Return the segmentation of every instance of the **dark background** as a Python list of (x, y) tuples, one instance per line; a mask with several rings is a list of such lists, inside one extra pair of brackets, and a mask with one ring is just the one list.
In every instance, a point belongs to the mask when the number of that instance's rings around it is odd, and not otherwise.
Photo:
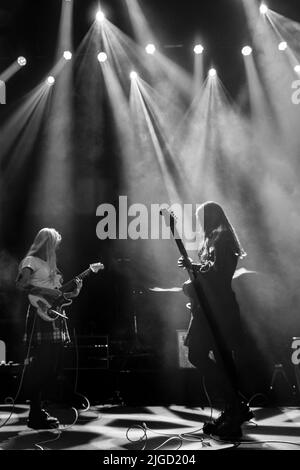
[[(148, 289), (155, 286), (165, 287), (179, 285), (185, 280), (184, 274), (175, 270), (177, 257), (176, 248), (172, 247), (173, 266), (164, 265), (160, 275), (152, 268), (150, 255), (140, 260), (143, 241), (138, 241), (138, 251), (134, 243), (100, 242), (95, 235), (97, 220), (94, 210), (102, 201), (116, 203), (122, 187), (120, 176), (122, 166), (115, 138), (105, 92), (102, 98), (105, 111), (101, 160), (86, 163), (80, 147), (73, 148), (79, 165), (72, 181), (75, 188), (82, 174), (96, 184), (106, 181), (110, 182), (103, 191), (95, 192), (94, 205), (88, 214), (74, 210), (73, 217), (76, 223), (63, 232), (63, 243), (59, 255), (59, 265), (67, 279), (84, 270), (90, 262), (101, 260), (105, 265), (105, 271), (96, 276), (91, 276), (71, 310), (71, 330), (75, 327), (79, 335), (109, 335), (112, 354), (112, 367), (124, 369), (170, 368), (178, 366), (176, 329), (186, 329), (189, 319), (185, 309), (185, 300), (180, 293), (153, 293)], [(198, 37), (207, 49), (206, 62), (208, 68), (213, 61), (223, 82), (233, 97), (237, 97), (245, 78), (240, 48), (249, 41), (249, 33), (241, 2), (237, 0), (225, 0), (205, 1), (143, 0), (142, 5), (159, 44), (179, 46), (164, 49), (170, 58), (192, 73), (193, 67), (193, 45)], [(53, 65), (55, 58), (61, 4), (60, 0), (45, 1), (35, 0), (0, 0), (0, 71), (5, 70), (20, 54), (28, 58), (28, 65), (14, 76), (7, 85), (7, 99), (9, 106), (0, 108), (0, 122), (4, 122), (22, 97), (45, 77)], [(40, 142), (38, 137), (26, 166), (14, 180), (2, 188), (1, 213), (1, 283), (0, 297), (2, 337), (8, 345), (8, 360), (20, 361), (22, 357), (21, 337), (23, 332), (26, 303), (15, 289), (13, 281), (19, 262), (28, 248), (38, 228), (29, 204), (31, 187), (39, 160)], [(74, 50), (78, 47), (93, 22), (98, 2), (87, 0), (74, 0)], [(264, 352), (255, 349), (255, 338), (249, 338), (253, 353), (248, 361), (256, 366), (249, 366), (248, 380), (251, 391), (265, 391), (271, 379), (272, 363), (268, 365), (261, 376), (259, 372), (264, 362)], [(126, 10), (121, 0), (111, 0), (100, 3), (108, 18), (129, 36), (132, 32)], [(290, 337), (298, 334), (294, 324), (288, 327), (281, 339), (280, 348), (274, 352), (274, 363), (279, 361), (285, 364), (290, 379), (293, 380), (293, 372), (289, 364)], [(300, 6), (297, 0), (269, 0), (268, 5), (278, 12), (300, 22)], [(241, 305), (251, 314), (251, 309), (264, 311), (262, 305), (249, 305), (243, 294), (247, 288), (242, 281), (237, 288)], [(137, 317), (139, 348), (150, 355), (130, 356), (135, 347), (134, 320), (135, 313)], [(81, 109), (75, 93), (73, 101), (75, 115)], [(97, 145), (97, 135), (91, 135), (91, 145)], [(81, 120), (76, 125), (80, 133)], [(59, 222), (56, 228), (62, 232)]]

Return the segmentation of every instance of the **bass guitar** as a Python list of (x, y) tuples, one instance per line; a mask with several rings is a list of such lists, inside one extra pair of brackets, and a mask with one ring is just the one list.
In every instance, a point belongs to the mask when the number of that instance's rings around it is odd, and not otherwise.
[(60, 289), (51, 289), (35, 287), (32, 288), (28, 296), (30, 304), (35, 307), (38, 315), (44, 320), (49, 322), (53, 322), (59, 317), (67, 319), (66, 315), (64, 313), (64, 308), (72, 304), (72, 300), (69, 295), (73, 285), (76, 285), (76, 279), (82, 280), (91, 273), (98, 273), (99, 271), (104, 269), (104, 265), (99, 262), (90, 265), (90, 267), (60, 287)]
[[(232, 354), (232, 352), (225, 341), (221, 330), (217, 321), (216, 322), (215, 314), (200, 280), (199, 277), (199, 270), (194, 267), (191, 263), (181, 239), (176, 229), (175, 222), (176, 220), (173, 214), (165, 209), (161, 209), (161, 214), (165, 219), (166, 223), (170, 228), (180, 252), (185, 262), (186, 268), (190, 278), (188, 289), (183, 288), (184, 293), (191, 299), (191, 303), (188, 307), (191, 311), (193, 315), (198, 304), (201, 308), (202, 312), (207, 321), (214, 338), (219, 355), (220, 361), (223, 363), (224, 369), (233, 387), (233, 389), (238, 395), (238, 379), (236, 367)], [(207, 270), (206, 266), (203, 271)]]
[(169, 212), (167, 209), (163, 209), (159, 212), (164, 218), (166, 224), (170, 229), (180, 253), (182, 258), (185, 263), (187, 272), (189, 276), (190, 280), (185, 283), (183, 291), (190, 299), (192, 302), (186, 305), (189, 310), (193, 310), (193, 304), (196, 303), (195, 295), (193, 287), (193, 283), (196, 279), (198, 271), (192, 264), (188, 255), (185, 247), (182, 241), (176, 228), (176, 218), (173, 212)]

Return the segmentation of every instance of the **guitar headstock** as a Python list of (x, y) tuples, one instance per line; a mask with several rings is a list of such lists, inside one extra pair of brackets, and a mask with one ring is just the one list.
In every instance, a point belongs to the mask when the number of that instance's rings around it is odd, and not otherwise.
[(169, 227), (174, 227), (174, 225), (177, 220), (177, 218), (174, 212), (164, 208), (160, 210), (160, 214), (165, 218), (166, 225)]
[(176, 227), (176, 223), (178, 222), (178, 219), (173, 211), (164, 208), (160, 210), (160, 214), (164, 217), (166, 225), (169, 227), (181, 254), (185, 259), (188, 259), (188, 255), (185, 248), (178, 231)]
[(175, 223), (177, 222), (177, 218), (173, 211), (171, 211), (167, 209), (161, 209), (160, 212), (160, 216), (161, 214), (164, 218), (167, 226), (168, 227), (172, 230), (172, 232), (174, 231)]
[(100, 262), (96, 263), (90, 264), (90, 268), (93, 273), (98, 273), (99, 271), (104, 269), (104, 265)]

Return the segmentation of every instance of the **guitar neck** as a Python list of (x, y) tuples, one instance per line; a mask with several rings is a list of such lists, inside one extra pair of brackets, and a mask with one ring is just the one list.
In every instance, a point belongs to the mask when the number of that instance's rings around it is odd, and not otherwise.
[(61, 291), (66, 292), (67, 292), (70, 287), (71, 289), (74, 283), (76, 278), (83, 280), (86, 277), (90, 274), (91, 269), (89, 268), (84, 271), (71, 280), (64, 284), (60, 289)]
[[(174, 222), (172, 220), (171, 227), (171, 231), (172, 233), (176, 244), (182, 257), (186, 260), (189, 260), (189, 257), (185, 247), (176, 229)], [(194, 270), (192, 269), (187, 269), (190, 279), (193, 280), (196, 278), (196, 274)]]
[(184, 259), (188, 259), (189, 258), (187, 252), (181, 239), (175, 237), (175, 241), (180, 253)]

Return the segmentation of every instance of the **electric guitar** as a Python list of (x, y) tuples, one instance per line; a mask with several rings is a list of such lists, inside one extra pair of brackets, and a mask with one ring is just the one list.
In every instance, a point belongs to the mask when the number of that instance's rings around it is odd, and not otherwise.
[(68, 296), (68, 293), (76, 283), (76, 279), (82, 280), (91, 273), (98, 273), (99, 271), (104, 269), (104, 265), (99, 262), (90, 265), (89, 268), (84, 271), (71, 280), (66, 283), (58, 289), (56, 289), (33, 287), (28, 296), (30, 304), (35, 307), (38, 315), (44, 320), (49, 322), (53, 322), (59, 317), (67, 319), (67, 318), (63, 311), (64, 307), (71, 305), (73, 300)]
[(183, 260), (186, 262), (186, 269), (188, 273), (190, 280), (185, 283), (186, 288), (182, 291), (190, 298), (191, 302), (190, 304), (187, 304), (187, 308), (192, 311), (193, 307), (193, 303), (196, 301), (193, 286), (193, 281), (195, 281), (197, 276), (197, 270), (190, 262), (190, 260), (184, 245), (182, 241), (176, 228), (176, 218), (173, 212), (170, 212), (166, 209), (161, 209), (160, 214), (164, 217), (166, 224), (170, 229)]

